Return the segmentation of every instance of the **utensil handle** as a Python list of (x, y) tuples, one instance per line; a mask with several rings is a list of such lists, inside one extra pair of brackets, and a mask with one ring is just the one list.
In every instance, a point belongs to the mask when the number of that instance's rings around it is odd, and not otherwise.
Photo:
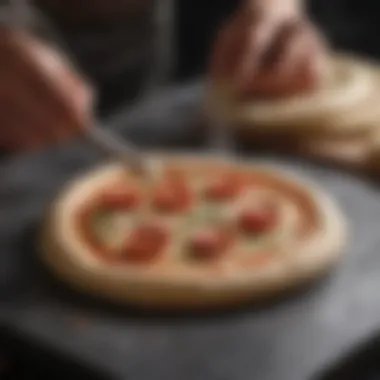
[(232, 155), (234, 152), (235, 145), (231, 126), (228, 121), (220, 117), (215, 115), (213, 112), (208, 115), (208, 138), (207, 144), (210, 149), (215, 153), (219, 155)]
[(91, 127), (86, 130), (86, 138), (96, 145), (106, 153), (121, 160), (123, 162), (134, 171), (138, 173), (147, 173), (147, 166), (140, 150), (132, 143), (123, 138), (119, 138), (112, 133), (110, 133), (101, 125), (97, 123), (93, 123)]

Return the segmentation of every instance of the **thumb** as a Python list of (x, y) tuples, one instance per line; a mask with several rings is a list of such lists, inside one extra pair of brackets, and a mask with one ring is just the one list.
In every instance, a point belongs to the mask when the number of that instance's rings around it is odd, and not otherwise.
[(92, 113), (94, 100), (94, 91), (90, 85), (78, 74), (70, 62), (61, 54), (53, 48), (27, 36), (25, 36), (22, 41), (29, 53), (39, 65), (41, 71), (55, 93), (60, 99), (73, 122), (78, 126), (80, 125), (83, 127)]

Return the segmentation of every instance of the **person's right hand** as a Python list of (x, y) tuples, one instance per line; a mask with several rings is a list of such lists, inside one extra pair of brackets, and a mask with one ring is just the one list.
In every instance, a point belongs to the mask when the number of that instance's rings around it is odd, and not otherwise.
[(92, 104), (93, 92), (85, 82), (65, 60), (58, 52), (21, 31), (13, 31), (1, 29), (0, 34), (0, 146), (1, 150), (16, 152), (35, 148), (67, 138), (86, 127), (92, 112)]
[(210, 74), (213, 79), (220, 82), (228, 82), (239, 95), (272, 97), (288, 95), (311, 89), (319, 78), (325, 55), (325, 43), (317, 31), (307, 19), (300, 4), (301, 0), (244, 0), (242, 5), (221, 29), (217, 38), (211, 58)]

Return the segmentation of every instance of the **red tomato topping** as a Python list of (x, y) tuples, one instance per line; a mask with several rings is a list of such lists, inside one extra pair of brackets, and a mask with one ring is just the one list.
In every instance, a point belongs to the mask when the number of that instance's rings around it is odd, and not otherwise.
[(191, 198), (186, 192), (179, 191), (176, 189), (167, 187), (157, 188), (153, 201), (154, 205), (158, 210), (166, 212), (173, 212), (178, 211), (178, 212), (186, 210), (190, 204)]
[(277, 221), (275, 209), (272, 207), (265, 206), (259, 207), (261, 206), (253, 208), (244, 210), (239, 217), (239, 225), (242, 230), (247, 233), (259, 234), (268, 232), (275, 227), (276, 221)]
[(212, 200), (216, 200), (221, 201), (231, 199), (238, 195), (241, 190), (242, 190), (243, 184), (242, 178), (234, 174), (223, 174), (214, 179), (205, 187), (204, 192), (205, 197)]
[(124, 186), (122, 187), (117, 187), (113, 189), (106, 190), (105, 192), (100, 195), (99, 201), (100, 205), (106, 208), (113, 209), (130, 209), (136, 207), (140, 201), (140, 197), (138, 192), (135, 188), (131, 187)]
[(191, 191), (185, 180), (178, 175), (169, 175), (157, 188), (154, 195), (153, 199), (153, 203), (156, 208), (161, 211), (168, 212), (179, 212), (187, 210), (190, 205), (192, 200), (192, 196)]
[(223, 254), (231, 241), (231, 236), (220, 228), (211, 227), (197, 232), (191, 237), (190, 244), (191, 256), (197, 259), (211, 259), (219, 256)]
[(142, 263), (155, 259), (163, 250), (169, 239), (168, 230), (161, 225), (155, 224), (147, 223), (136, 227), (135, 229), (125, 242), (124, 249), (124, 256), (129, 262)]

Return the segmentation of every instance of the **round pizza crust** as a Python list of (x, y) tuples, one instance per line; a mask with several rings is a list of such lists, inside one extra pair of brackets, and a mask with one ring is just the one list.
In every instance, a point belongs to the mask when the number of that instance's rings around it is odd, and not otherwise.
[[(44, 220), (41, 237), (41, 258), (59, 278), (77, 288), (90, 294), (120, 303), (125, 303), (144, 308), (171, 309), (209, 309), (235, 305), (254, 300), (270, 297), (308, 282), (324, 273), (338, 260), (346, 240), (346, 225), (344, 217), (334, 201), (326, 194), (314, 186), (281, 171), (262, 166), (255, 166), (238, 162), (238, 167), (257, 172), (291, 187), (297, 193), (306, 194), (308, 201), (318, 215), (320, 228), (312, 233), (309, 239), (295, 246), (284, 256), (280, 255), (266, 265), (249, 269), (245, 267), (219, 273), (213, 277), (209, 271), (190, 270), (182, 272), (165, 267), (163, 272), (152, 270), (148, 267), (141, 268), (125, 264), (116, 266), (103, 261), (93, 255), (74, 227), (73, 219), (80, 204), (97, 189), (123, 173), (123, 167), (118, 164), (111, 164), (100, 167), (78, 178), (67, 186), (52, 205)], [(207, 157), (192, 157), (180, 155), (159, 158), (173, 160), (186, 166), (220, 161)]]
[(373, 64), (364, 60), (342, 54), (338, 54), (331, 58), (330, 71), (321, 87), (312, 94), (307, 94), (274, 101), (251, 101), (243, 102), (236, 100), (225, 85), (214, 83), (209, 84), (206, 91), (205, 112), (213, 119), (217, 118), (228, 121), (235, 128), (243, 130), (252, 129), (263, 132), (270, 131), (285, 131), (301, 133), (323, 132), (330, 133), (355, 133), (359, 130), (368, 130), (375, 119), (377, 119), (380, 115), (377, 105), (378, 93), (377, 85), (380, 81), (379, 69)]

